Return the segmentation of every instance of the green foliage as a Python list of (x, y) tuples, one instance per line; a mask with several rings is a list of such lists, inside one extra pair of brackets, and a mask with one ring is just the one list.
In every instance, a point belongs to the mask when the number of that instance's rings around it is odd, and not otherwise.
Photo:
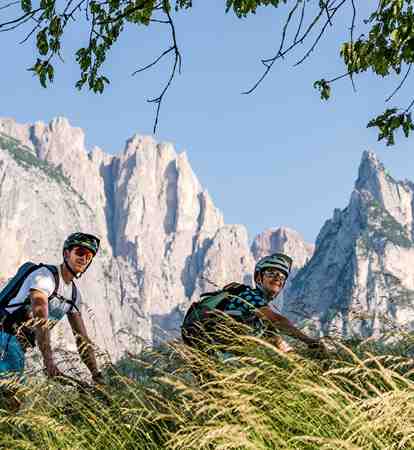
[(54, 69), (52, 65), (49, 61), (42, 61), (41, 59), (37, 59), (37, 60), (34, 66), (29, 69), (29, 71), (33, 71), (38, 77), (42, 87), (46, 88), (47, 86), (47, 81), (48, 79), (51, 83), (53, 81), (54, 77)]
[(31, 0), (21, 0), (21, 8), (23, 12), (28, 13), (32, 10), (32, 4)]
[[(361, 35), (355, 42), (347, 42), (342, 45), (340, 53), (350, 73), (355, 74), (371, 70), (378, 76), (385, 77), (391, 74), (400, 74), (404, 66), (408, 67), (408, 74), (414, 61), (414, 23), (413, 0), (381, 0), (378, 6), (366, 22), (371, 26), (369, 33)], [(379, 129), (378, 141), (385, 138), (387, 145), (395, 145), (395, 130), (402, 129), (406, 138), (414, 128), (410, 111), (412, 104), (404, 111), (398, 114), (398, 108), (390, 108), (369, 122), (367, 127), (375, 127)], [(397, 90), (401, 87), (405, 79)]]
[(368, 123), (367, 127), (375, 127), (379, 129), (378, 140), (386, 139), (386, 144), (389, 146), (395, 144), (395, 140), (394, 133), (402, 127), (405, 137), (408, 137), (411, 131), (414, 130), (414, 126), (411, 113), (405, 111), (398, 113), (398, 108), (391, 108), (393, 109), (388, 109), (382, 114), (373, 119)]
[(354, 42), (346, 42), (341, 49), (341, 55), (350, 72), (357, 73), (372, 69), (377, 75), (386, 76), (393, 72), (400, 75), (403, 63), (414, 63), (414, 23), (413, 0), (381, 0), (376, 10), (372, 13), (367, 21), (371, 26), (369, 33), (360, 37)]
[(324, 79), (321, 79), (314, 82), (314, 88), (318, 89), (320, 91), (320, 95), (322, 100), (327, 100), (330, 98), (331, 92), (331, 87), (329, 83)]
[[(118, 0), (110, 0), (106, 2), (98, 2), (93, 0), (89, 2), (81, 1), (78, 6), (70, 12), (68, 10), (70, 3), (66, 5), (65, 11), (59, 13), (56, 7), (55, 0), (42, 0), (39, 9), (34, 9), (29, 0), (23, 0), (22, 5), (23, 11), (31, 15), (40, 14), (40, 23), (45, 25), (36, 33), (36, 44), (39, 54), (42, 58), (38, 58), (34, 66), (29, 69), (37, 75), (42, 86), (46, 88), (49, 82), (53, 82), (54, 76), (54, 67), (51, 60), (60, 54), (62, 39), (69, 20), (74, 19), (74, 15), (81, 10), (83, 4), (86, 8), (86, 13), (92, 22), (88, 45), (79, 49), (76, 53), (76, 60), (81, 70), (80, 78), (75, 85), (79, 90), (87, 83), (90, 90), (96, 93), (102, 93), (110, 81), (106, 76), (100, 73), (101, 68), (106, 58), (107, 54), (119, 37), (124, 28), (126, 22), (145, 26), (149, 24), (155, 8), (155, 0), (148, 0), (141, 2), (122, 2)], [(166, 9), (169, 2), (164, 2)]]
[(46, 161), (40, 159), (27, 147), (23, 145), (17, 140), (0, 132), (0, 149), (6, 150), (11, 155), (18, 165), (26, 169), (36, 169), (40, 170), (49, 178), (59, 184), (64, 185), (79, 198), (80, 203), (90, 208), (86, 201), (84, 199), (73, 187), (68, 177), (63, 174), (61, 166), (57, 167), (50, 164)]
[(258, 7), (265, 6), (269, 6), (278, 7), (281, 3), (286, 4), (288, 0), (226, 0), (226, 12), (233, 10), (238, 18), (245, 17), (251, 13), (255, 14)]

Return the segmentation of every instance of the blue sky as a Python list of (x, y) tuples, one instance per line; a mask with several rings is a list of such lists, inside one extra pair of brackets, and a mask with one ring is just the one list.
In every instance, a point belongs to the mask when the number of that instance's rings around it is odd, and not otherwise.
[[(333, 88), (333, 99), (323, 103), (312, 86), (314, 80), (324, 77), (329, 79), (345, 71), (338, 55), (338, 43), (346, 40), (350, 17), (342, 16), (310, 59), (299, 67), (292, 67), (296, 59), (290, 58), (278, 64), (260, 87), (250, 96), (241, 95), (261, 74), (260, 58), (272, 56), (278, 46), (281, 27), (280, 12), (267, 7), (247, 19), (239, 20), (232, 14), (224, 14), (224, 0), (214, 0), (195, 5), (192, 10), (180, 13), (176, 18), (177, 36), (183, 57), (183, 72), (174, 82), (165, 99), (156, 138), (173, 142), (178, 151), (186, 151), (194, 171), (224, 214), (225, 222), (246, 224), (250, 238), (268, 227), (287, 226), (297, 230), (310, 242), (314, 241), (325, 220), (331, 217), (334, 208), (346, 207), (355, 180), (362, 152), (368, 149), (375, 151), (394, 177), (414, 179), (413, 139), (399, 139), (397, 145), (390, 149), (377, 142), (375, 130), (364, 128), (369, 119), (386, 108), (384, 100), (396, 86), (397, 80), (379, 80), (370, 74), (357, 78), (357, 93), (353, 92), (349, 80), (340, 80)], [(85, 44), (86, 37), (73, 25), (64, 42), (63, 55), (65, 62), (56, 65), (56, 81), (45, 91), (27, 69), (35, 59), (33, 43), (18, 45), (22, 32), (0, 34), (0, 48), (3, 64), (0, 74), (0, 116), (13, 117), (20, 122), (48, 121), (57, 116), (68, 117), (72, 125), (84, 128), (88, 149), (96, 144), (111, 154), (122, 151), (126, 139), (135, 133), (152, 134), (154, 108), (145, 100), (158, 94), (168, 76), (170, 60), (166, 60), (152, 71), (132, 77), (131, 72), (148, 63), (169, 45), (166, 27), (157, 24), (148, 29), (128, 29), (114, 48), (106, 62), (105, 73), (112, 79), (103, 96), (76, 90), (74, 86), (80, 71), (71, 60), (75, 50)], [(409, 85), (387, 106), (406, 105), (410, 102)], [(299, 57), (306, 50), (304, 46), (295, 56)]]

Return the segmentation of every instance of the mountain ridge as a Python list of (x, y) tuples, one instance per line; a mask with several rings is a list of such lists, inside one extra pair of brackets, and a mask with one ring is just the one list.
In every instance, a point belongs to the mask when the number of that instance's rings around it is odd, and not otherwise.
[[(107, 155), (102, 149), (95, 147), (88, 153), (85, 148), (83, 130), (72, 128), (66, 119), (58, 118), (47, 125), (40, 123), (20, 125), (11, 119), (0, 119), (0, 132), (20, 141), (20, 152), (30, 152), (32, 165), (21, 166), (5, 148), (0, 153), (0, 174), (9, 188), (0, 192), (0, 199), (5, 206), (0, 213), (0, 237), (20, 246), (0, 248), (0, 270), (5, 278), (12, 275), (20, 263), (40, 257), (43, 262), (59, 261), (62, 242), (69, 232), (81, 229), (101, 236), (102, 250), (85, 276), (78, 281), (85, 297), (85, 309), (93, 312), (98, 327), (93, 332), (94, 339), (110, 353), (119, 357), (125, 349), (156, 341), (166, 329), (177, 332), (182, 312), (203, 291), (215, 289), (232, 281), (251, 282), (254, 259), (250, 251), (246, 227), (239, 225), (225, 224), (223, 216), (192, 170), (186, 154), (176, 152), (172, 144), (155, 142), (155, 138), (136, 134), (126, 141), (124, 149), (118, 155)], [(60, 183), (47, 177), (51, 174), (61, 174)], [(67, 330), (63, 334), (63, 339), (69, 339)], [(7, 251), (13, 252), (13, 258), (8, 258)], [(131, 342), (131, 336), (136, 336), (136, 342)]]
[[(4, 207), (0, 214), (0, 239), (8, 241), (0, 251), (0, 272), (9, 277), (21, 262), (39, 256), (45, 262), (59, 259), (61, 243), (69, 232), (80, 229), (102, 236), (102, 251), (88, 274), (80, 282), (86, 301), (85, 308), (93, 310), (99, 327), (94, 331), (96, 340), (118, 358), (125, 349), (158, 341), (166, 331), (176, 335), (183, 310), (202, 293), (234, 281), (251, 284), (255, 261), (264, 255), (274, 252), (285, 252), (294, 257), (294, 270), (282, 298), (283, 310), (294, 319), (309, 323), (314, 333), (373, 336), (380, 336), (388, 329), (381, 316), (398, 325), (414, 326), (414, 310), (411, 306), (414, 289), (414, 274), (406, 267), (414, 260), (413, 221), (414, 184), (409, 181), (395, 181), (373, 152), (364, 152), (348, 207), (335, 210), (320, 230), (315, 245), (306, 243), (299, 233), (286, 227), (272, 228), (259, 233), (249, 246), (247, 230), (243, 225), (226, 224), (223, 216), (194, 173), (185, 152), (177, 153), (172, 143), (156, 141), (153, 137), (136, 134), (127, 140), (122, 151), (111, 156), (97, 146), (86, 152), (83, 130), (69, 126), (67, 119), (57, 118), (48, 125), (40, 123), (20, 125), (11, 119), (0, 119), (0, 168), (0, 198)], [(22, 147), (10, 153), (5, 146)], [(137, 342), (131, 342), (131, 335), (136, 335)], [(29, 159), (25, 164), (20, 160), (23, 156)], [(356, 319), (356, 309), (363, 320)]]
[(285, 312), (293, 317), (308, 323), (310, 327), (324, 334), (337, 334), (344, 337), (352, 335), (382, 337), (389, 334), (396, 328), (414, 328), (414, 284), (414, 271), (411, 267), (414, 260), (414, 246), (412, 238), (414, 192), (406, 181), (397, 181), (390, 176), (383, 165), (372, 152), (363, 152), (356, 182), (347, 207), (341, 210), (335, 209), (333, 217), (325, 222), (316, 240), (315, 253), (308, 263), (301, 269), (293, 281), (285, 302)]

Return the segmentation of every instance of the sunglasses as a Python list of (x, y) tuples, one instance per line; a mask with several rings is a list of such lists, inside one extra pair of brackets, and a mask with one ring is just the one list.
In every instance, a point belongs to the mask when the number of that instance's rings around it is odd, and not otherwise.
[(76, 255), (80, 257), (86, 256), (88, 260), (92, 259), (94, 255), (93, 252), (86, 248), (82, 247), (74, 247), (73, 250), (75, 254)]
[(283, 281), (285, 281), (287, 277), (282, 273), (280, 271), (269, 269), (267, 269), (263, 271), (263, 274), (269, 278), (271, 278), (277, 281), (285, 282)]

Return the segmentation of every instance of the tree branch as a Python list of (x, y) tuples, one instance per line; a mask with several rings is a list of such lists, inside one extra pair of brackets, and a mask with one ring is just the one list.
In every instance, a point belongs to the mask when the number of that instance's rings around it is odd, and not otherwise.
[[(23, 23), (24, 23), (25, 19), (29, 19), (28, 20), (34, 16), (35, 14), (41, 10), (41, 8), (37, 8), (39, 9), (33, 10), (27, 13), (16, 19), (6, 22), (0, 24), (0, 29), (9, 25), (17, 24), (17, 26), (19, 26)], [(8, 29), (12, 29), (14, 28), (10, 28)], [(9, 30), (5, 30), (3, 31), (7, 31)], [(23, 22), (22, 23), (18, 23), (21, 22)]]
[(283, 28), (282, 35), (282, 37), (278, 52), (277, 54), (278, 54), (282, 51), (284, 44), (288, 27), (291, 20), (296, 10), (299, 5), (301, 0), (297, 0), (296, 4), (295, 5), (291, 10), (288, 15), (288, 17)]
[(3, 10), (9, 8), (11, 6), (12, 6), (16, 5), (20, 3), (19, 1), (16, 1), (12, 2), (1, 7), (0, 6), (0, 10)]
[(283, 57), (294, 49), (298, 45), (303, 43), (326, 10), (322, 6), (319, 11), (319, 12), (313, 20), (308, 26), (301, 37), (293, 42), (287, 49), (283, 50), (279, 49), (275, 56), (271, 58), (262, 60), (262, 62), (266, 67), (266, 69), (260, 78), (256, 82), (253, 87), (246, 91), (241, 93), (247, 95), (252, 93), (262, 82), (268, 74), (274, 64), (278, 59)]
[[(351, 58), (353, 61), (353, 54), (354, 34), (356, 15), (356, 9), (354, 0), (351, 0), (352, 9), (353, 11), (351, 25), (350, 31), (351, 47)], [(351, 70), (349, 75), (354, 92), (356, 92), (356, 88), (353, 77), (353, 70)]]
[(413, 63), (411, 63), (410, 65), (409, 63), (408, 69), (405, 75), (400, 83), (397, 87), (388, 98), (386, 98), (385, 102), (387, 102), (392, 99), (397, 92), (401, 89), (407, 79), (412, 67)]
[[(124, 12), (114, 17), (104, 21), (98, 22), (97, 25), (102, 26), (100, 25), (105, 25), (119, 21), (142, 9), (146, 6), (147, 3), (151, 2), (151, 0), (143, 0), (141, 3), (134, 7), (130, 9), (128, 9), (128, 5), (125, 9)], [(159, 7), (155, 6), (154, 9), (159, 9)]]
[(133, 76), (137, 74), (138, 73), (145, 71), (157, 64), (163, 57), (169, 53), (174, 50), (174, 46), (171, 46), (170, 48), (166, 50), (157, 58), (151, 63), (139, 69), (138, 69), (132, 73)]
[(313, 44), (306, 53), (298, 62), (293, 65), (297, 66), (304, 62), (310, 55), (315, 49), (320, 40), (325, 32), (328, 25), (332, 25), (331, 21), (334, 16), (341, 6), (346, 3), (347, 0), (342, 0), (338, 6), (334, 8), (332, 13), (331, 14), (327, 19), (320, 32), (315, 40)]
[[(181, 74), (181, 64), (182, 60), (180, 52), (177, 43), (175, 27), (171, 16), (169, 10), (169, 6), (166, 0), (164, 0), (164, 6), (163, 4), (164, 11), (168, 18), (167, 22), (171, 29), (172, 43), (171, 47), (167, 50), (158, 58), (153, 63), (149, 64), (147, 68), (152, 67), (157, 60), (159, 61), (166, 54), (174, 50), (174, 63), (168, 80), (161, 93), (158, 97), (146, 100), (147, 102), (156, 104), (156, 115), (154, 123), (153, 132), (155, 134), (157, 127), (159, 119), (161, 105), (163, 101), (164, 97), (170, 86), (175, 76), (178, 68), (178, 73)], [(139, 70), (139, 72), (143, 70)]]
[[(35, 27), (33, 27), (33, 28), (22, 41), (19, 42), (19, 44), (22, 44), (26, 42), (40, 26), (40, 23), (42, 22), (37, 21), (37, 23)], [(37, 19), (32, 18), (35, 20)]]
[(306, 1), (303, 1), (302, 3), (302, 7), (300, 19), (298, 27), (294, 38), (293, 42), (296, 43), (302, 27), (304, 19), (306, 5)]
[(409, 105), (405, 110), (405, 113), (407, 113), (411, 110), (414, 105), (414, 98)]

